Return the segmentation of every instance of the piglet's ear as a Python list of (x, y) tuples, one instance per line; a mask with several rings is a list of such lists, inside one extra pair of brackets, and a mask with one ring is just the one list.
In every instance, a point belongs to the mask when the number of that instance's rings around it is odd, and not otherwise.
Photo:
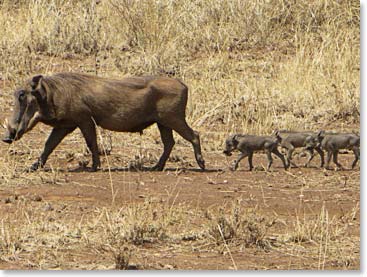
[(325, 136), (325, 132), (326, 131), (323, 130), (319, 131), (317, 135), (318, 137), (322, 137)]
[(41, 81), (43, 77), (42, 75), (37, 75), (33, 77), (32, 80), (31, 84), (32, 90), (35, 90), (39, 88), (41, 84)]
[(232, 143), (234, 147), (235, 145), (235, 148), (238, 144), (238, 135), (233, 135), (232, 138)]

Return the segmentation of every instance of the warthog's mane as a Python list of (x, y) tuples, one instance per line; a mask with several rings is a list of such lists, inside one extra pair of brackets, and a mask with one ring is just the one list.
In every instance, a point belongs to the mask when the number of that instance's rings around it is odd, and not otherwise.
[(137, 89), (141, 89), (147, 86), (148, 82), (158, 77), (153, 76), (131, 77), (125, 77), (120, 80), (107, 78), (91, 75), (79, 73), (57, 73), (57, 74), (46, 76), (44, 76), (43, 80), (47, 85), (51, 91), (55, 92), (56, 91), (64, 92), (65, 91), (70, 91), (71, 89), (76, 87), (81, 90), (85, 90), (92, 86), (99, 84), (104, 84), (120, 86), (122, 85), (128, 87)]

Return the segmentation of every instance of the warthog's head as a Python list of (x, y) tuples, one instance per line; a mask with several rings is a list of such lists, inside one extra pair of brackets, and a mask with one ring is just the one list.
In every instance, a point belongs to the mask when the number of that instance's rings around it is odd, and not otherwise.
[(316, 134), (308, 136), (305, 140), (305, 145), (304, 145), (306, 149), (313, 149), (317, 147), (320, 147), (322, 139), (323, 139), (325, 135), (325, 131), (321, 131)]
[(237, 135), (232, 135), (226, 140), (225, 145), (225, 150), (223, 152), (225, 155), (230, 156), (232, 155), (231, 152), (236, 149), (236, 148), (238, 144)]
[(4, 126), (6, 129), (5, 134), (2, 140), (7, 143), (11, 143), (16, 140), (20, 139), (25, 133), (33, 128), (39, 120), (40, 111), (39, 104), (46, 101), (46, 93), (45, 89), (42, 85), (42, 75), (38, 75), (29, 80), (21, 87), (17, 89), (14, 93), (14, 102), (13, 113), (9, 119), (6, 119)]

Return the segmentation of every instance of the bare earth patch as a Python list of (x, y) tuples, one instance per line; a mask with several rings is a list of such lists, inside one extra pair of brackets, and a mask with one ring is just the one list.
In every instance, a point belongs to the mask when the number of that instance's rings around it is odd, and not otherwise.
[[(75, 160), (66, 164), (64, 159), (54, 157), (46, 169), (35, 173), (24, 173), (19, 171), (25, 164), (16, 166), (12, 176), (3, 173), (0, 194), (1, 239), (0, 244), (1, 269), (175, 269), (359, 269), (360, 243), (360, 199), (359, 170), (327, 171), (317, 168), (293, 168), (285, 172), (279, 159), (275, 160), (273, 171), (265, 172), (260, 165), (266, 165), (265, 154), (255, 155), (254, 164), (258, 166), (254, 172), (249, 172), (245, 159), (237, 172), (228, 171), (228, 163), (222, 154), (212, 153), (205, 155), (208, 171), (202, 172), (193, 167), (183, 168), (176, 159), (171, 159), (165, 172), (131, 171), (125, 166), (130, 163), (118, 160), (119, 155), (113, 153), (108, 157), (112, 172), (106, 168), (106, 156), (102, 161), (104, 168), (96, 173), (87, 172), (80, 168)], [(348, 166), (353, 158), (351, 154), (341, 155), (341, 163)], [(180, 152), (192, 158), (191, 148), (177, 147)]]

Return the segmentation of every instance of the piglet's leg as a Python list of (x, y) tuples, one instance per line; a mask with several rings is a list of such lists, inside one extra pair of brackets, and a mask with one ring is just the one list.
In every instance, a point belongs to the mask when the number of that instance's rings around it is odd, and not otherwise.
[(235, 162), (235, 163), (232, 170), (233, 170), (235, 171), (238, 167), (240, 161), (244, 158), (248, 156), (248, 153), (246, 152), (242, 152), (244, 153), (240, 153), (236, 161)]

